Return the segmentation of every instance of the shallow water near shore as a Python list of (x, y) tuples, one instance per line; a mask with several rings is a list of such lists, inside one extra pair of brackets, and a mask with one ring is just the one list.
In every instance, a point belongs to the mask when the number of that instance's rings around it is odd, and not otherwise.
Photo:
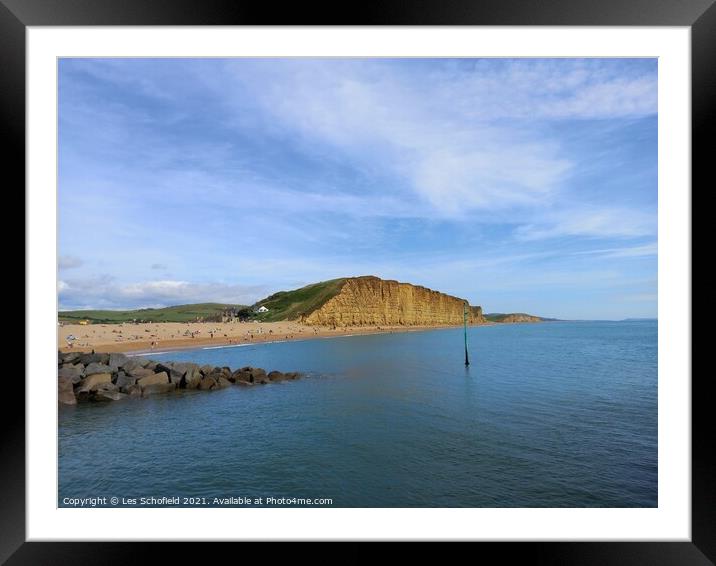
[(248, 365), (274, 370), (303, 372), (307, 376), (297, 381), (205, 392), (189, 391), (146, 399), (59, 408), (59, 507), (66, 498), (113, 497), (180, 497), (200, 498), (210, 507), (214, 498), (329, 498), (334, 507), (651, 507), (657, 506), (657, 321), (628, 322), (564, 322), (486, 326), (469, 328), (470, 367), (464, 367), (462, 329), (370, 335), (151, 354), (150, 359), (204, 363), (236, 369)]

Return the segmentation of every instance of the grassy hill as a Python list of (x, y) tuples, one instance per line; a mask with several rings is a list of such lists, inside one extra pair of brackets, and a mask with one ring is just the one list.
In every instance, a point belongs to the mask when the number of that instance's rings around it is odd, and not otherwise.
[(488, 313), (483, 315), (488, 321), (493, 322), (503, 322), (507, 317), (516, 316), (521, 316), (534, 318), (538, 319), (542, 321), (552, 321), (557, 319), (549, 319), (541, 317), (534, 315), (530, 315), (526, 313)]
[(58, 315), (61, 322), (77, 323), (81, 320), (88, 320), (92, 323), (100, 323), (107, 324), (137, 321), (166, 322), (221, 321), (222, 312), (226, 309), (245, 309), (245, 305), (234, 305), (214, 303), (203, 303), (201, 304), (181, 305), (155, 309), (151, 308), (121, 311), (115, 310), (94, 310), (60, 311)]
[(305, 313), (309, 313), (320, 307), (339, 292), (345, 282), (346, 278), (339, 278), (309, 285), (296, 290), (278, 292), (256, 303), (251, 309), (255, 309), (264, 305), (269, 311), (265, 313), (252, 314), (256, 320), (271, 322), (285, 320), (295, 320)]

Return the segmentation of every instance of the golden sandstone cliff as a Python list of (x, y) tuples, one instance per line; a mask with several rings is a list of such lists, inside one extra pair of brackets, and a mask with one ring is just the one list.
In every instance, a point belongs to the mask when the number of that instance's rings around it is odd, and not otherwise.
[[(337, 294), (330, 298), (320, 307), (301, 317), (301, 322), (308, 325), (359, 326), (404, 325), (408, 326), (435, 325), (457, 325), (463, 323), (463, 310), (466, 300), (421, 287), (392, 280), (385, 280), (372, 276), (347, 278)], [(468, 323), (477, 324), (486, 322), (481, 307), (468, 307)]]

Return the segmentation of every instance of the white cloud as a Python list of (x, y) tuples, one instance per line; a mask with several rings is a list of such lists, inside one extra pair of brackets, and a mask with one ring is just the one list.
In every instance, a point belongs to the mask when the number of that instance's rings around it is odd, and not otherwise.
[(612, 207), (599, 207), (593, 206), (545, 213), (544, 217), (533, 223), (522, 225), (516, 229), (516, 237), (521, 240), (537, 240), (567, 236), (580, 236), (600, 238), (630, 238), (655, 235), (657, 228), (656, 215), (632, 209)]
[(656, 73), (626, 75), (599, 61), (582, 59), (553, 61), (525, 59), (507, 61), (477, 60), (472, 71), (451, 72), (446, 66), (423, 77), (419, 72), (402, 72), (382, 63), (353, 61), (350, 65), (321, 61), (300, 63), (280, 61), (228, 64), (234, 78), (233, 88), (252, 91), (263, 112), (302, 138), (304, 146), (315, 152), (322, 151), (315, 145), (325, 144), (345, 153), (367, 170), (391, 171), (427, 206), (423, 213), (455, 218), (470, 210), (494, 210), (517, 206), (549, 203), (572, 166), (554, 139), (534, 127), (536, 120), (638, 117), (656, 113)]
[(459, 93), (460, 99), (438, 106), (431, 97), (445, 95), (429, 83), (418, 85), (378, 65), (352, 66), (346, 73), (339, 67), (326, 68), (320, 64), (299, 66), (276, 64), (269, 68), (259, 64), (251, 71), (252, 82), (243, 82), (242, 65), (234, 68), (235, 78), (234, 88), (254, 89), (263, 111), (303, 140), (303, 144), (318, 153), (321, 144), (349, 154), (352, 161), (369, 170), (378, 170), (405, 185), (436, 215), (459, 216), (466, 209), (500, 208), (532, 203), (556, 192), (571, 164), (560, 155), (556, 142), (513, 124), (509, 127), (477, 121), (466, 122), (463, 115), (453, 110), (467, 99), (458, 87), (452, 92)]
[(121, 283), (108, 276), (100, 276), (92, 278), (60, 281), (58, 286), (61, 309), (95, 308), (117, 309), (126, 308), (143, 308), (209, 302), (237, 304), (251, 304), (268, 294), (266, 286), (217, 283), (200, 283), (184, 281), (166, 280), (145, 281), (130, 283)]
[(656, 256), (658, 253), (658, 246), (657, 242), (646, 244), (646, 245), (623, 247), (581, 251), (579, 252), (575, 252), (575, 255), (599, 255), (608, 258), (618, 258), (639, 257)]
[(497, 62), (493, 60), (478, 60), (472, 73), (459, 72), (451, 81), (434, 81), (437, 86), (438, 98), (442, 103), (452, 102), (467, 116), (486, 119), (503, 119), (520, 118), (532, 120), (549, 119), (597, 119), (632, 118), (657, 114), (657, 72), (626, 73), (614, 70), (613, 66), (600, 60), (578, 59), (547, 60), (533, 59), (514, 59)]

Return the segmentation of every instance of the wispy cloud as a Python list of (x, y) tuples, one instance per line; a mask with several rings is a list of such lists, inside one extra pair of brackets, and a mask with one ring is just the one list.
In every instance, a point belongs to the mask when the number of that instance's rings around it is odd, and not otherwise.
[(233, 284), (207, 283), (194, 283), (185, 281), (159, 280), (128, 283), (120, 283), (112, 276), (104, 275), (82, 279), (62, 280), (58, 283), (60, 308), (65, 309), (98, 308), (114, 309), (159, 307), (180, 304), (211, 302), (234, 304), (252, 304), (261, 297), (265, 296), (267, 288), (263, 286), (252, 286)]
[(604, 249), (588, 250), (574, 252), (575, 255), (599, 255), (608, 258), (624, 258), (641, 257), (656, 256), (658, 252), (658, 245), (656, 241), (645, 245), (621, 247)]
[[(436, 89), (442, 93), (441, 102), (455, 101), (464, 114), (490, 120), (504, 118), (537, 120), (550, 119), (576, 119), (580, 120), (633, 118), (657, 114), (657, 79), (654, 62), (650, 65), (633, 65), (631, 69), (610, 59), (566, 59), (559, 61), (543, 59), (510, 59), (486, 60), (482, 59), (469, 64), (474, 72), (457, 74), (455, 81), (436, 81)], [(480, 104), (470, 105), (469, 100), (479, 100)]]
[[(534, 288), (537, 307), (558, 292), (565, 304), (595, 304), (601, 290), (621, 280), (645, 280), (656, 271), (656, 61), (619, 59), (328, 59), (76, 60), (60, 61), (60, 148), (59, 181), (61, 298), (64, 305), (124, 307), (198, 301), (252, 302), (270, 292), (327, 278), (370, 273), (464, 294), (480, 304), (504, 299), (499, 290), (513, 290), (512, 299), (526, 300)], [(648, 296), (655, 287), (649, 282), (628, 292)], [(511, 305), (493, 304), (493, 310), (508, 310)], [(95, 270), (112, 275), (106, 281)]]
[[(322, 63), (293, 65), (277, 62), (271, 65), (260, 62), (251, 66), (248, 74), (244, 65), (230, 66), (237, 88), (253, 90), (263, 111), (302, 141), (311, 139), (320, 143), (313, 151), (338, 151), (349, 156), (358, 167), (382, 175), (423, 202), (423, 215), (462, 216), (466, 211), (537, 203), (556, 192), (563, 177), (570, 167), (569, 161), (559, 156), (558, 141), (537, 134), (529, 127), (481, 121), (466, 122), (462, 114), (451, 110), (472, 95), (458, 84), (450, 92), (458, 98), (449, 104), (436, 106), (431, 96), (444, 97), (444, 92), (434, 92), (432, 84), (420, 82), (417, 76), (404, 76), (383, 65), (359, 64), (357, 68)], [(424, 92), (416, 97), (416, 88)]]
[(522, 225), (516, 229), (516, 236), (523, 240), (534, 240), (556, 238), (567, 236), (577, 236), (601, 238), (631, 238), (655, 235), (657, 228), (656, 215), (632, 209), (617, 208), (607, 204), (602, 206), (594, 206), (586, 208), (578, 207), (566, 210), (548, 212), (536, 222)]

